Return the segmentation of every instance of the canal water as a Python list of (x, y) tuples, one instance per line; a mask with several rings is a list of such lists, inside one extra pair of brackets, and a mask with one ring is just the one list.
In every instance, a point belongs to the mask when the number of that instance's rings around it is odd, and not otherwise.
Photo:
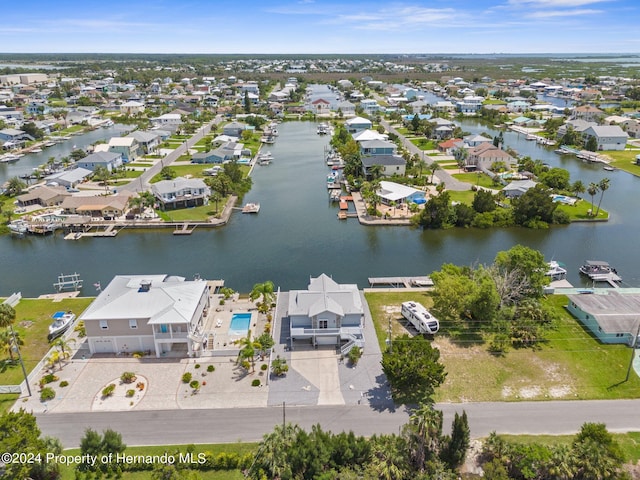
[[(105, 285), (117, 274), (168, 273), (192, 278), (197, 274), (206, 279), (222, 278), (233, 289), (247, 293), (255, 283), (270, 280), (283, 289), (304, 288), (310, 277), (325, 272), (339, 282), (368, 286), (367, 278), (373, 276), (425, 275), (440, 268), (443, 263), (467, 265), (491, 262), (498, 251), (522, 244), (542, 251), (547, 258), (566, 263), (571, 283), (582, 285), (577, 268), (587, 259), (608, 261), (615, 266), (627, 285), (640, 286), (640, 256), (634, 250), (640, 234), (637, 209), (640, 204), (640, 179), (620, 171), (606, 172), (599, 166), (560, 156), (511, 132), (505, 132), (505, 142), (521, 153), (569, 169), (573, 180), (581, 179), (585, 184), (606, 177), (611, 178), (611, 187), (605, 194), (602, 206), (612, 213), (612, 221), (600, 224), (576, 224), (544, 230), (512, 229), (453, 229), (438, 231), (424, 231), (407, 227), (364, 227), (355, 219), (337, 220), (337, 205), (330, 204), (326, 187), (328, 168), (324, 162), (324, 152), (330, 137), (316, 135), (316, 124), (309, 122), (290, 122), (279, 125), (280, 137), (268, 148), (276, 159), (268, 166), (256, 166), (252, 175), (254, 185), (243, 201), (261, 203), (260, 214), (247, 216), (235, 211), (228, 225), (217, 229), (197, 230), (190, 236), (173, 236), (170, 229), (150, 232), (121, 231), (116, 238), (87, 238), (68, 242), (60, 234), (44, 237), (0, 237), (0, 296), (20, 290), (26, 297), (50, 292), (58, 274), (79, 273), (85, 284), (83, 295), (95, 295), (94, 283)], [(488, 131), (485, 126), (466, 120), (462, 129), (475, 132)]]

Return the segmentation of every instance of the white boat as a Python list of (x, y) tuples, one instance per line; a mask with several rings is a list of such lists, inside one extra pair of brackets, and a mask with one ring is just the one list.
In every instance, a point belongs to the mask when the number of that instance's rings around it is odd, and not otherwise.
[(0, 158), (0, 163), (10, 163), (15, 162), (20, 159), (22, 155), (10, 154), (11, 153), (3, 155)]
[(588, 260), (579, 269), (580, 273), (587, 276), (592, 280), (597, 281), (610, 281), (618, 282), (622, 280), (620, 276), (617, 273), (616, 269), (612, 267), (605, 261), (598, 261)]
[(41, 153), (43, 150), (40, 148), (35, 148), (30, 150), (30, 153)]
[(114, 122), (112, 120), (108, 120), (102, 125), (105, 129), (106, 128), (114, 126)]
[(70, 311), (58, 311), (53, 314), (52, 317), (54, 321), (50, 324), (49, 329), (48, 340), (50, 341), (55, 338), (63, 334), (71, 325), (77, 316)]
[(566, 278), (567, 271), (559, 262), (555, 261), (549, 261), (548, 264), (549, 268), (545, 274), (545, 275), (550, 277), (552, 281), (560, 280)]
[(422, 304), (415, 302), (410, 301), (402, 303), (401, 312), (404, 318), (408, 320), (417, 330), (419, 333), (434, 334), (438, 332), (439, 328), (439, 322)]
[(248, 213), (246, 214), (253, 213), (258, 213), (260, 209), (260, 204), (258, 203), (246, 203), (242, 209), (242, 213)]
[(616, 168), (612, 166), (608, 165), (605, 165), (603, 168), (603, 170), (608, 171), (612, 171), (616, 170)]
[(317, 127), (317, 134), (320, 135), (325, 135), (329, 133), (330, 133), (330, 128), (328, 124), (324, 123), (320, 123)]
[(12, 221), (8, 225), (8, 227), (11, 232), (15, 234), (22, 235), (26, 233), (28, 228), (28, 223), (24, 220), (20, 219)]

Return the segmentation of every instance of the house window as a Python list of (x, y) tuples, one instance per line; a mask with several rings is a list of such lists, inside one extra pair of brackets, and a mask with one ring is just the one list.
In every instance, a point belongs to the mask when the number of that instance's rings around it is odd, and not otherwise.
[(130, 319), (129, 321), (129, 325), (130, 329), (136, 329), (138, 328), (137, 321), (136, 319)]
[(322, 329), (327, 329), (328, 327), (328, 320), (324, 319), (320, 319), (322, 320), (319, 320), (319, 328)]
[(100, 320), (99, 323), (100, 329), (105, 330), (109, 329), (108, 328), (108, 322), (105, 320)]

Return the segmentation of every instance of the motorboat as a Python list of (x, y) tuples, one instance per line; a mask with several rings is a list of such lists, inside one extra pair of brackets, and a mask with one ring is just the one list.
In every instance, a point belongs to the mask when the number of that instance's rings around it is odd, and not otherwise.
[(330, 133), (330, 128), (328, 124), (324, 123), (320, 123), (317, 127), (317, 134), (320, 135), (325, 135), (329, 133)]
[(559, 262), (551, 260), (548, 264), (549, 269), (545, 273), (546, 276), (550, 277), (552, 281), (560, 280), (566, 278), (567, 271)]
[(53, 321), (50, 325), (49, 328), (48, 340), (50, 341), (55, 338), (63, 334), (72, 324), (76, 317), (77, 316), (70, 311), (57, 311), (52, 315)]
[(260, 204), (258, 203), (246, 203), (242, 209), (242, 213), (248, 213), (246, 214), (254, 213), (258, 213), (260, 209)]
[(579, 269), (580, 273), (587, 276), (592, 280), (596, 281), (601, 280), (621, 281), (622, 279), (618, 275), (616, 269), (612, 267), (605, 261), (600, 261), (588, 260)]
[(12, 234), (13, 233), (19, 235), (23, 235), (27, 232), (28, 228), (28, 222), (22, 219), (18, 219), (13, 221), (8, 224), (8, 227)]
[(18, 161), (21, 157), (23, 155), (9, 154), (11, 153), (0, 156), (0, 163), (10, 163)]

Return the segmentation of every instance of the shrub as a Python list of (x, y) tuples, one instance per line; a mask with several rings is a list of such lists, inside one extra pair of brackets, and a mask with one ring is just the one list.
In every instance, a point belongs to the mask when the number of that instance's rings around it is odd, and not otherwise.
[(353, 346), (347, 355), (352, 365), (356, 366), (363, 353), (361, 348), (357, 346)]
[(200, 385), (199, 381), (195, 380), (194, 380), (190, 382), (189, 386), (193, 389), (197, 391), (200, 387)]
[(198, 369), (202, 366), (199, 364), (195, 364), (194, 368), (197, 369)]
[(50, 387), (46, 387), (44, 388), (43, 388), (40, 394), (40, 400), (44, 402), (45, 401), (51, 400), (55, 398), (56, 394), (54, 390)]
[(113, 395), (114, 391), (115, 391), (116, 385), (112, 383), (113, 384), (110, 384), (102, 390), (102, 396), (104, 397), (108, 397), (112, 395)]
[(82, 338), (86, 336), (86, 331), (84, 321), (79, 321), (75, 327), (74, 328), (74, 332), (77, 332), (79, 338)]
[(251, 384), (254, 387), (260, 386), (261, 383), (259, 379), (254, 379)]
[(145, 386), (146, 385), (142, 382), (138, 382), (136, 385), (136, 388), (141, 391), (144, 390)]
[(281, 376), (285, 375), (288, 371), (288, 366), (286, 361), (287, 360), (278, 356), (273, 360), (272, 365), (272, 370), (273, 374), (277, 376)]
[(133, 397), (135, 393), (135, 389), (130, 389), (126, 391), (126, 397)]
[(212, 365), (208, 365), (207, 368), (207, 372), (213, 372), (215, 369), (216, 368)]
[(268, 369), (268, 365), (266, 364), (262, 364), (260, 368), (261, 368), (262, 371), (266, 371)]
[(58, 380), (60, 378), (53, 374), (47, 374), (42, 378), (40, 383), (42, 385), (54, 382)]
[(182, 375), (182, 379), (183, 383), (189, 383), (192, 379), (192, 375), (190, 372), (186, 372)]
[(136, 379), (137, 378), (134, 372), (125, 372), (121, 375), (120, 379), (123, 383), (128, 384), (133, 383)]
[(59, 385), (61, 387), (65, 387), (69, 385), (69, 382), (65, 380), (63, 381), (61, 381)]

